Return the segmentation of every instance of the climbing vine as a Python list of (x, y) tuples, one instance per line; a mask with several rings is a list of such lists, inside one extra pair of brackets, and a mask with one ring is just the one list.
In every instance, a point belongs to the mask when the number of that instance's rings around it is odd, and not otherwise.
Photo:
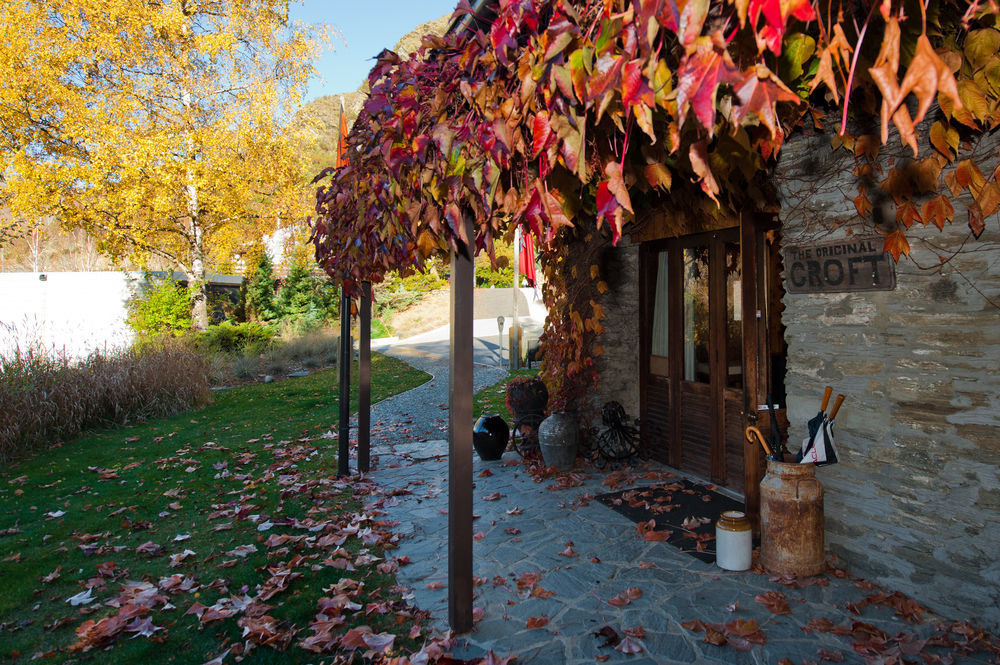
[[(600, 274), (590, 274), (583, 249), (605, 238), (616, 244), (639, 206), (696, 207), (688, 182), (722, 209), (765, 207), (772, 197), (766, 177), (789, 133), (805, 123), (859, 157), (858, 170), (894, 198), (899, 225), (885, 232), (885, 247), (896, 259), (909, 253), (906, 231), (913, 223), (943, 225), (954, 220), (953, 199), (967, 190), (973, 196), (968, 223), (977, 237), (1000, 204), (999, 173), (983, 174), (973, 160), (956, 161), (960, 144), (1000, 124), (1000, 39), (995, 1), (960, 2), (752, 0), (498, 0), (489, 30), (425, 38), (422, 49), (408, 61), (383, 51), (369, 77), (372, 92), (348, 140), (347, 166), (320, 174), (313, 239), (320, 264), (354, 291), (361, 279), (379, 280), (389, 269), (418, 270), (426, 258), (445, 251), (492, 251), (494, 239), (518, 224), (540, 238), (550, 317), (543, 350), (556, 399), (568, 400), (592, 381), (592, 357), (601, 351), (592, 338), (601, 333)], [(875, 159), (892, 126), (914, 153), (914, 160), (880, 173)], [(854, 202), (861, 218), (871, 214), (869, 192), (862, 188)], [(936, 191), (943, 181), (953, 196), (933, 196), (918, 206), (916, 195)], [(863, 126), (868, 118), (879, 127), (879, 134), (850, 134), (849, 127)], [(924, 120), (935, 101), (942, 113), (932, 124)], [(474, 219), (475, 237), (464, 237), (464, 218)], [(461, 0), (457, 17), (475, 12), (467, 0)], [(822, 121), (830, 111), (839, 112), (839, 127)], [(925, 130), (932, 151), (918, 155)]]

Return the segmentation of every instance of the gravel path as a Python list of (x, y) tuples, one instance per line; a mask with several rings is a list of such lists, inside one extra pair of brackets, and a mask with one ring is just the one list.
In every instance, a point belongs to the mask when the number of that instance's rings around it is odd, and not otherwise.
[[(379, 453), (391, 451), (395, 445), (432, 440), (447, 439), (449, 374), (448, 357), (426, 352), (399, 344), (379, 350), (383, 354), (393, 356), (431, 375), (432, 379), (419, 387), (391, 397), (373, 405), (371, 416), (372, 467), (377, 467)], [(503, 380), (507, 372), (502, 367), (474, 364), (474, 392)], [(357, 419), (352, 417), (352, 429), (357, 427)]]

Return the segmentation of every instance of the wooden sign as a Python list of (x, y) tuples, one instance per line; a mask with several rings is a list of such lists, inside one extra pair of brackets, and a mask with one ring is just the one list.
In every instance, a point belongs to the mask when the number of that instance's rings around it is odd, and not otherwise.
[(783, 250), (786, 275), (786, 288), (789, 293), (825, 293), (894, 290), (896, 286), (895, 264), (890, 255), (883, 251), (884, 239), (880, 236), (854, 237), (805, 245), (787, 247)]

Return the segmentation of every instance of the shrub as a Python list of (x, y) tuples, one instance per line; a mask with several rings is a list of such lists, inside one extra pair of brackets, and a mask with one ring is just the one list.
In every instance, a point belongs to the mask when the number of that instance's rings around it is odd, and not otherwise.
[(179, 335), (191, 329), (191, 305), (186, 289), (171, 279), (153, 279), (148, 273), (139, 284), (134, 286), (133, 293), (126, 302), (127, 322), (140, 340), (164, 334)]
[(334, 318), (338, 315), (339, 301), (339, 291), (330, 280), (322, 280), (313, 275), (303, 262), (295, 261), (291, 266), (276, 300), (276, 309), (284, 324), (288, 324), (301, 331), (314, 327)]
[(197, 334), (195, 338), (195, 348), (206, 353), (246, 353), (257, 354), (268, 348), (275, 336), (275, 331), (273, 327), (256, 322), (249, 322), (234, 324), (228, 320), (219, 324), (211, 326), (206, 330)]
[(510, 288), (513, 283), (513, 268), (511, 267), (492, 269), (489, 262), (481, 263), (476, 266), (476, 286), (482, 288)]
[(94, 354), (78, 363), (54, 356), (36, 347), (22, 348), (0, 355), (0, 462), (5, 462), (28, 451), (71, 438), (90, 428), (112, 424), (125, 424), (169, 414), (205, 403), (210, 395), (205, 358), (170, 342), (105, 355)]
[(276, 296), (273, 273), (273, 267), (267, 253), (262, 251), (253, 274), (244, 281), (244, 305), (247, 320), (268, 321), (278, 318), (278, 311), (275, 300)]

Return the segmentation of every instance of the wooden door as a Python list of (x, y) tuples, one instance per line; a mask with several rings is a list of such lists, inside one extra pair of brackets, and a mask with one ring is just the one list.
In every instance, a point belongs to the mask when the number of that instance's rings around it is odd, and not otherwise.
[(652, 455), (668, 464), (742, 493), (745, 487), (743, 430), (744, 426), (744, 287), (739, 228), (733, 228), (652, 243), (644, 247), (642, 273), (644, 277), (643, 355), (646, 359), (643, 386), (643, 418), (645, 439)]

